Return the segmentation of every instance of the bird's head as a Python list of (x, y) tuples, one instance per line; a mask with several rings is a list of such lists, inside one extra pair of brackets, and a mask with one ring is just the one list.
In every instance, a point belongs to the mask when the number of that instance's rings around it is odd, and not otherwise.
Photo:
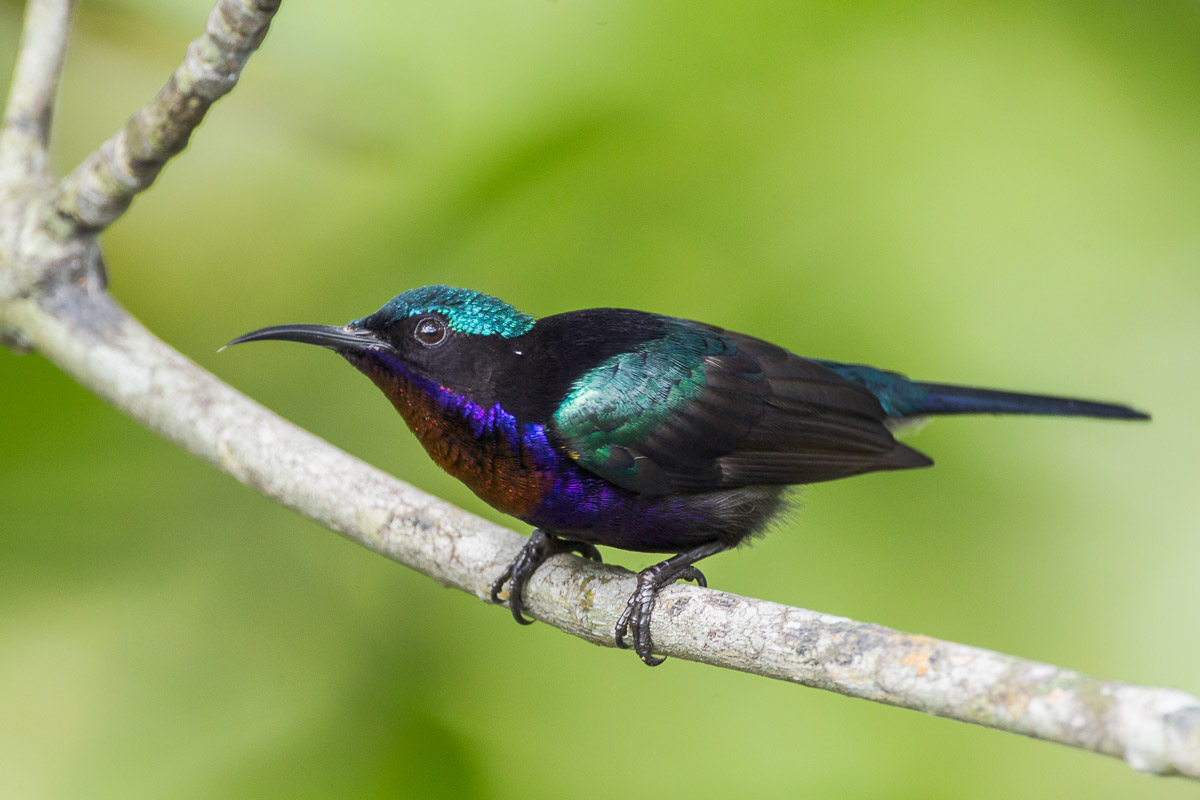
[(225, 346), (260, 340), (280, 340), (313, 344), (336, 351), (379, 383), (388, 373), (404, 369), (464, 393), (488, 386), (498, 359), (505, 355), (522, 355), (514, 341), (534, 327), (534, 319), (501, 300), (476, 291), (437, 285), (412, 289), (393, 298), (373, 313), (342, 326), (296, 324), (267, 327), (239, 336)]

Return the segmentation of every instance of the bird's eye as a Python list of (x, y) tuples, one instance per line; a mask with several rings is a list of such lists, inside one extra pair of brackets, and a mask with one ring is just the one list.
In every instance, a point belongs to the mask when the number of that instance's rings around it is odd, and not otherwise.
[(425, 346), (434, 346), (440, 344), (446, 337), (446, 325), (442, 320), (436, 317), (430, 316), (420, 319), (417, 323), (414, 330), (414, 337)]

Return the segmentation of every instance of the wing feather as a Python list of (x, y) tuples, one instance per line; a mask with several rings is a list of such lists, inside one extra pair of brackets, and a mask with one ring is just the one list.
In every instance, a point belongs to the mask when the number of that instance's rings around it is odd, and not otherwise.
[(817, 363), (755, 338), (688, 321), (663, 318), (663, 334), (641, 344), (632, 351), (612, 356), (577, 379), (554, 415), (551, 430), (578, 464), (625, 488), (648, 494), (695, 492), (754, 485), (810, 483), (879, 470), (926, 466), (933, 462), (919, 452), (897, 443), (884, 423), (886, 413), (870, 390)]

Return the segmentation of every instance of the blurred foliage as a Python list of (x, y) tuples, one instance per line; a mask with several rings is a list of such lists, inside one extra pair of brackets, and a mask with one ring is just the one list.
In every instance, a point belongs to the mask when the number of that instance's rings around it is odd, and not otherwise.
[[(498, 518), (429, 462), (375, 389), (329, 353), (283, 346), (214, 353), (229, 337), (270, 323), (347, 321), (411, 286), (440, 281), (490, 291), (537, 315), (597, 305), (632, 306), (697, 318), (767, 337), (803, 353), (879, 364), (925, 378), (1125, 400), (1154, 412), (1151, 425), (981, 418), (939, 421), (910, 440), (939, 460), (936, 470), (865, 477), (807, 490), (802, 515), (749, 550), (715, 559), (705, 568), (714, 586), (1041, 659), (1103, 676), (1200, 692), (1197, 481), (1200, 308), (1200, 16), (1195, 3), (951, 2), (398, 2), (364, 0), (349, 4), (287, 3), (234, 93), (218, 104), (186, 153), (103, 239), (115, 294), (155, 332), (237, 387), (353, 453), (459, 505)], [(676, 660), (650, 671), (627, 653), (598, 649), (449, 591), (295, 517), (124, 419), (38, 358), (0, 353), (0, 794), (10, 797), (582, 797), (678, 790), (694, 797), (1177, 797), (1195, 787), (1138, 775), (1112, 759)], [(65, 172), (156, 91), (208, 14), (208, 0), (91, 0), (81, 3), (58, 115), (55, 162)], [(21, 4), (0, 3), (0, 50), (15, 52)], [(646, 557), (611, 554), (633, 568)]]

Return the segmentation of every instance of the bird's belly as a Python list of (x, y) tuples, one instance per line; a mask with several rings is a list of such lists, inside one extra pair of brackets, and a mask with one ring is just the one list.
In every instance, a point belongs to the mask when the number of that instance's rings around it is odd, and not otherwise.
[(643, 495), (619, 487), (572, 464), (572, 470), (560, 475), (542, 503), (520, 518), (531, 524), (569, 539), (643, 552), (678, 552), (705, 542), (720, 541), (732, 546), (763, 530), (786, 505), (787, 486), (754, 486), (689, 494)]

